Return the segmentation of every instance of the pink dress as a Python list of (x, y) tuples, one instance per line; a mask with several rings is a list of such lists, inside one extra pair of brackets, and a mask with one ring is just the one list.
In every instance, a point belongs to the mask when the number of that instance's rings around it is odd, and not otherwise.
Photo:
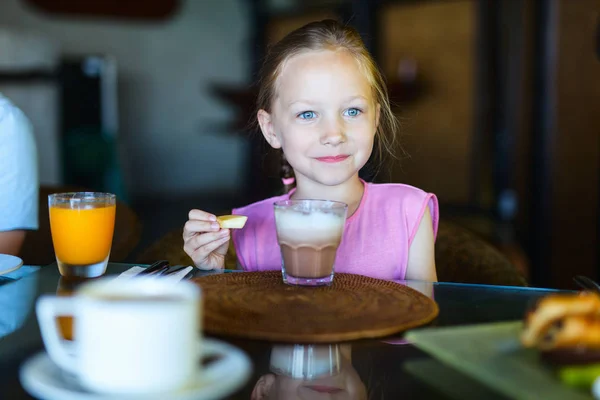
[[(361, 202), (355, 213), (346, 220), (343, 237), (336, 256), (335, 271), (358, 274), (388, 280), (405, 278), (408, 261), (408, 252), (426, 208), (429, 207), (433, 225), (434, 237), (437, 233), (439, 215), (437, 197), (412, 186), (401, 184), (377, 184), (362, 182), (365, 186)], [(282, 259), (276, 235), (273, 204), (275, 201), (289, 199), (290, 194), (273, 197), (233, 210), (233, 214), (249, 216), (245, 228), (231, 231), (239, 263), (245, 271), (281, 270)]]

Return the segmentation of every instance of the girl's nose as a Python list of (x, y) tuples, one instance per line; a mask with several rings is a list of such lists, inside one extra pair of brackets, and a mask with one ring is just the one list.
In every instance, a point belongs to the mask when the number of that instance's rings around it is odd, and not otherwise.
[(339, 144), (345, 142), (346, 138), (344, 131), (344, 124), (337, 120), (336, 120), (329, 123), (325, 126), (323, 128), (320, 139), (321, 144), (326, 145), (334, 146)]

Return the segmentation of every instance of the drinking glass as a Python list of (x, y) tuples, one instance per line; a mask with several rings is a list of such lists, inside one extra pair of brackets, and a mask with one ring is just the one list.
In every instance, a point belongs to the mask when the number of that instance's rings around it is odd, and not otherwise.
[(284, 282), (291, 285), (310, 286), (316, 286), (329, 285), (333, 282), (336, 253), (341, 241), (344, 229), (348, 206), (341, 202), (322, 200), (304, 199), (306, 200), (286, 200), (275, 202), (274, 207), (277, 236), (282, 256), (282, 270)]
[(303, 344), (283, 345), (273, 345), (271, 352), (270, 361), (270, 370), (277, 375), (283, 375), (298, 380), (307, 381), (321, 379), (339, 374), (341, 370), (342, 362), (342, 352), (338, 344)]
[(51, 232), (56, 258), (60, 274), (66, 277), (84, 277), (88, 278), (97, 277), (105, 273), (110, 253), (114, 230), (116, 207), (116, 195), (109, 193), (85, 192), (74, 192), (70, 193), (59, 193), (49, 195), (49, 212)]

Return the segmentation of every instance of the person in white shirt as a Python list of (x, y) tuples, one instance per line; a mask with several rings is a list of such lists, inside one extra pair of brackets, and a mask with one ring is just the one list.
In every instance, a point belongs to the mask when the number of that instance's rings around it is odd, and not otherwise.
[(0, 254), (18, 255), (25, 238), (27, 230), (38, 230), (38, 195), (39, 191), (37, 150), (32, 126), (29, 120), (21, 110), (0, 93)]

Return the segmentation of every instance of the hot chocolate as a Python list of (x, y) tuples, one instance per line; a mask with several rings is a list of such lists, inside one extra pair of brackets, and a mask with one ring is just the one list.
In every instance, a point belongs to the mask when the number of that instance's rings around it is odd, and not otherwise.
[(323, 284), (330, 282), (333, 274), (336, 252), (342, 238), (346, 214), (345, 209), (339, 210), (313, 210), (292, 207), (286, 208), (275, 208), (275, 215), (278, 241), (280, 245), (283, 261), (283, 270), (286, 281), (297, 278), (318, 280), (325, 277)]

